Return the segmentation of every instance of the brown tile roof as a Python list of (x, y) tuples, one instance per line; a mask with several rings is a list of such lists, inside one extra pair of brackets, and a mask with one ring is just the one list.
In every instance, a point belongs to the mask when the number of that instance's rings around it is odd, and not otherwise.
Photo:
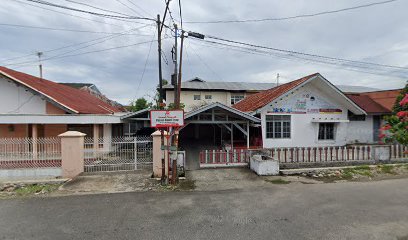
[(344, 94), (349, 98), (367, 113), (390, 113), (391, 111), (378, 103), (370, 97), (366, 95), (362, 94)]
[(277, 87), (266, 90), (256, 94), (251, 95), (242, 100), (234, 105), (232, 106), (240, 111), (247, 112), (252, 112), (262, 107), (271, 102), (275, 99), (289, 91), (300, 85), (310, 79), (321, 74), (317, 73), (309, 75), (294, 81), (288, 82), (290, 83), (283, 84)]
[(402, 89), (398, 89), (394, 90), (387, 90), (371, 92), (361, 93), (369, 97), (379, 104), (385, 108), (390, 112), (392, 112), (392, 109), (395, 103), (397, 97), (400, 93)]
[(0, 66), (0, 74), (29, 88), (41, 94), (65, 108), (70, 110), (75, 113), (84, 114), (111, 114), (117, 112), (121, 112), (121, 109), (110, 105), (87, 92), (83, 91), (47, 80), (41, 79), (37, 77)]

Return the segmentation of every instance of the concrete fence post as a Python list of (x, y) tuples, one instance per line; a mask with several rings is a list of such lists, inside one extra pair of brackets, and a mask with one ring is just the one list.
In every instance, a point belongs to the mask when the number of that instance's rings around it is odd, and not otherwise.
[(59, 135), (61, 139), (62, 168), (62, 177), (67, 178), (73, 178), (75, 177), (84, 171), (84, 138), (86, 134), (80, 132), (74, 131), (68, 131)]
[[(161, 148), (161, 131), (157, 131), (150, 135), (153, 137), (153, 171), (154, 177), (161, 177), (162, 175), (162, 162), (163, 152)], [(168, 175), (168, 151), (164, 151), (165, 165), (165, 174)], [(167, 145), (167, 140), (166, 136), (168, 136), (168, 132), (164, 131), (164, 145)]]
[(389, 145), (373, 145), (371, 151), (371, 159), (375, 161), (376, 162), (389, 162), (391, 159), (391, 146)]

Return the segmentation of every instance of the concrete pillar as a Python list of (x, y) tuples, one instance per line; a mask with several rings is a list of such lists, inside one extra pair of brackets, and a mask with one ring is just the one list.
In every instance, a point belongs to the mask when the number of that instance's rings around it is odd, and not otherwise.
[(391, 160), (391, 146), (389, 145), (374, 145), (372, 146), (371, 147), (371, 159), (375, 161), (376, 162), (387, 162)]
[[(160, 131), (156, 131), (151, 135), (153, 138), (153, 172), (155, 177), (161, 177), (162, 175), (162, 161), (163, 155), (164, 153), (165, 165), (165, 175), (168, 176), (168, 151), (162, 151), (161, 148), (161, 133)], [(167, 145), (167, 140), (166, 136), (170, 135), (165, 131), (164, 134), (164, 145)]]
[(61, 137), (62, 168), (62, 177), (67, 178), (73, 178), (75, 177), (84, 171), (84, 138), (86, 134), (80, 132), (74, 131), (68, 131), (58, 136)]
[(38, 154), (38, 125), (36, 124), (32, 124), (32, 149), (33, 155), (35, 158)]
[(93, 127), (93, 137), (94, 141), (93, 143), (93, 147), (96, 151), (99, 147), (99, 137), (100, 139), (99, 132), (99, 124), (94, 124)]
[(106, 151), (110, 151), (112, 138), (112, 124), (103, 124), (103, 150)]

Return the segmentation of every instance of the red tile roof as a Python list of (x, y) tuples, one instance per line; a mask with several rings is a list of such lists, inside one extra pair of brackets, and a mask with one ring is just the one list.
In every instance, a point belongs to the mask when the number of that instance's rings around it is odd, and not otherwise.
[(394, 90), (387, 90), (371, 92), (361, 93), (369, 97), (379, 104), (385, 108), (390, 112), (392, 112), (393, 107), (395, 103), (397, 97), (400, 93), (402, 89), (398, 89)]
[(251, 95), (240, 101), (232, 106), (240, 111), (247, 112), (252, 112), (262, 107), (271, 102), (280, 96), (300, 85), (310, 79), (320, 74), (315, 72), (314, 74), (298, 79), (271, 89), (263, 91), (259, 93)]
[(345, 95), (349, 98), (367, 113), (391, 113), (391, 111), (378, 103), (370, 97), (363, 93), (361, 94), (347, 94)]
[(54, 102), (65, 108), (70, 110), (75, 113), (84, 114), (111, 114), (117, 112), (121, 112), (121, 109), (110, 105), (85, 91), (83, 91), (47, 80), (41, 79), (37, 77), (0, 66), (0, 74), (29, 88), (43, 95), (53, 102)]

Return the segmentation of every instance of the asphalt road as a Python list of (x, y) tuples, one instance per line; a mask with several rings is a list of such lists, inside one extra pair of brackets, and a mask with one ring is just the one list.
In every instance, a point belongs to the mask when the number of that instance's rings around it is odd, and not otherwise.
[(273, 185), (255, 189), (206, 192), (157, 192), (109, 194), (64, 197), (0, 200), (0, 239), (207, 239), (382, 239), (408, 239), (408, 179), (400, 179), (375, 182), (323, 184), (303, 184)]

